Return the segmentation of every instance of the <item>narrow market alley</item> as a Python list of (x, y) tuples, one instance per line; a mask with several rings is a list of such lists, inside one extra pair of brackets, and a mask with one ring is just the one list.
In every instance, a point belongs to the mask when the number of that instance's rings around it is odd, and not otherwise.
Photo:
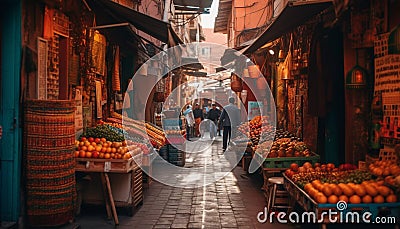
[(117, 229), (176, 228), (221, 229), (225, 228), (254, 229), (400, 229), (400, 0), (109, 0), (0, 0), (0, 229)]
[[(120, 222), (119, 228), (222, 228), (267, 228), (270, 226), (262, 224), (257, 221), (257, 214), (264, 209), (265, 203), (265, 199), (261, 188), (263, 181), (261, 175), (257, 174), (248, 175), (239, 165), (234, 170), (218, 181), (207, 186), (198, 188), (178, 188), (164, 185), (154, 180), (145, 190), (143, 205), (134, 213), (133, 217), (129, 217), (122, 209), (118, 209)], [(111, 220), (106, 220), (105, 207), (84, 206), (81, 215), (77, 218), (76, 222), (82, 228), (113, 228), (115, 223)], [(203, 167), (206, 161), (212, 159), (217, 155), (222, 153), (222, 137), (217, 137), (211, 146), (200, 153), (192, 153), (187, 155), (185, 168)], [(203, 147), (209, 143), (207, 137), (193, 142), (192, 147), (195, 147), (192, 152)], [(274, 224), (272, 228), (291, 228), (291, 226), (280, 224)], [(100, 211), (104, 211), (102, 218)]]

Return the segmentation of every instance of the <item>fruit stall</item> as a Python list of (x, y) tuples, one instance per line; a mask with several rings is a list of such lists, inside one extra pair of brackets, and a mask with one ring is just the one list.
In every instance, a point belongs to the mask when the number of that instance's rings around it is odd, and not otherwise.
[[(114, 113), (114, 117), (100, 122), (94, 127), (86, 129), (75, 143), (76, 148), (75, 153), (75, 159), (76, 163), (75, 170), (79, 173), (87, 174), (80, 182), (80, 198), (84, 203), (91, 204), (105, 204), (107, 212), (109, 218), (113, 217), (116, 225), (119, 224), (116, 207), (123, 207), (127, 209), (129, 214), (132, 215), (135, 208), (142, 204), (143, 198), (143, 183), (150, 180), (144, 176), (151, 172), (151, 165), (150, 158), (155, 148), (163, 147), (165, 140), (163, 132), (157, 127), (148, 123), (131, 120), (127, 120), (122, 126), (122, 118)], [(97, 190), (103, 190), (103, 196), (101, 192)]]
[(243, 169), (247, 171), (248, 169), (249, 161), (253, 158), (255, 153), (259, 154), (264, 160), (262, 167), (262, 169), (264, 180), (264, 185), (263, 189), (267, 191), (267, 182), (269, 177), (279, 174), (289, 168), (292, 163), (302, 164), (302, 163), (307, 162), (314, 163), (319, 162), (320, 156), (310, 150), (304, 142), (293, 134), (287, 131), (281, 129), (276, 130), (273, 126), (268, 123), (268, 116), (255, 116), (252, 120), (239, 126), (238, 131), (246, 137), (242, 139), (235, 139), (236, 147), (239, 149), (246, 149), (242, 162)]
[[(400, 216), (400, 167), (396, 162), (390, 161), (377, 161), (373, 164), (369, 165), (367, 169), (350, 164), (343, 164), (338, 167), (331, 163), (325, 164), (316, 163), (312, 164), (308, 162), (301, 165), (294, 163), (284, 173), (284, 186), (290, 195), (291, 199), (290, 204), (292, 208), (297, 204), (305, 211), (310, 212), (314, 212), (317, 216), (321, 216), (322, 212), (326, 212), (330, 210), (341, 211), (343, 216), (348, 212), (356, 212), (360, 213), (367, 212), (371, 213), (372, 220), (379, 216)], [(328, 219), (324, 218), (323, 225), (329, 223)], [(343, 222), (344, 219), (338, 219), (338, 222)]]

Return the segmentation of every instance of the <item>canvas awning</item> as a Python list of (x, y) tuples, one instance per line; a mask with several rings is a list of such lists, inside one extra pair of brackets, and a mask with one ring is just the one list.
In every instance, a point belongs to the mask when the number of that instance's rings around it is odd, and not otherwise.
[(218, 14), (216, 18), (215, 17), (214, 32), (215, 32), (227, 34), (228, 32), (228, 22), (230, 19), (232, 12), (232, 0), (220, 0), (219, 3)]
[[(135, 33), (134, 26), (127, 22), (123, 23), (113, 24), (100, 26), (90, 27), (93, 29), (104, 31), (108, 38), (112, 41), (119, 44), (120, 46), (128, 48), (129, 52), (131, 48), (136, 49), (140, 45), (139, 50), (141, 49), (150, 57), (155, 54), (150, 53), (149, 48), (145, 46), (144, 41), (148, 44), (156, 49), (163, 50), (161, 47), (159, 47), (152, 42), (143, 37), (142, 37)], [(124, 52), (124, 49), (121, 50)], [(131, 38), (133, 39), (126, 39)]]
[(187, 13), (203, 13), (207, 14), (210, 13), (210, 8), (213, 0), (173, 0), (174, 4), (175, 10), (181, 11)]
[(333, 5), (331, 0), (309, 1), (292, 1), (284, 0), (285, 3), (282, 8), (281, 12), (276, 12), (272, 20), (269, 25), (266, 29), (252, 44), (245, 48), (240, 51), (244, 54), (252, 53), (254, 52), (265, 44), (274, 40), (278, 38), (289, 31), (305, 23), (314, 16)]
[(112, 24), (123, 23), (127, 22), (131, 24), (137, 29), (142, 31), (170, 46), (174, 46), (178, 44), (183, 44), (183, 42), (175, 32), (169, 23), (165, 22), (142, 13), (131, 9), (114, 2), (110, 0), (87, 0), (90, 7), (96, 14), (96, 21), (98, 25), (105, 25)]

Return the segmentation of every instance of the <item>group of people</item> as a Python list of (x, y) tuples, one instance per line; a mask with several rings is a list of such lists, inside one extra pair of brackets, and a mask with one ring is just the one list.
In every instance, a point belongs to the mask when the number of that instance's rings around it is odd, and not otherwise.
[[(208, 129), (210, 133), (210, 138), (212, 139), (217, 136), (221, 136), (220, 130), (223, 130), (223, 148), (224, 152), (227, 149), (228, 143), (232, 137), (233, 130), (240, 124), (240, 111), (235, 104), (235, 100), (232, 96), (229, 100), (229, 104), (223, 107), (222, 110), (218, 108), (216, 104), (212, 104), (211, 108), (207, 112), (207, 107), (205, 107), (202, 110), (197, 102), (194, 106), (194, 110), (189, 104), (183, 112), (186, 120), (186, 139), (190, 141), (191, 136), (192, 128), (194, 128), (194, 137), (200, 137), (204, 132), (204, 128)], [(208, 122), (201, 122), (206, 119)]]

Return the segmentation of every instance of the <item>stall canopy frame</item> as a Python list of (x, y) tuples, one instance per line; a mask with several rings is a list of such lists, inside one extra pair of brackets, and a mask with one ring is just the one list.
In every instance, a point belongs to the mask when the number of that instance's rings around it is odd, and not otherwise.
[(179, 44), (183, 44), (183, 42), (175, 32), (170, 24), (142, 13), (126, 7), (114, 2), (107, 0), (87, 0), (91, 9), (96, 13), (96, 18), (98, 23), (109, 25), (110, 24), (126, 23), (127, 22), (133, 25), (137, 29), (142, 31), (166, 44), (167, 44), (171, 47)]
[(252, 53), (256, 51), (265, 44), (274, 40), (278, 38), (292, 29), (305, 23), (314, 16), (332, 6), (332, 1), (328, 0), (323, 0), (319, 1), (287, 1), (281, 12), (277, 12), (274, 16), (264, 32), (260, 36), (255, 39), (253, 43), (241, 50), (240, 51), (241, 53), (246, 54)]

